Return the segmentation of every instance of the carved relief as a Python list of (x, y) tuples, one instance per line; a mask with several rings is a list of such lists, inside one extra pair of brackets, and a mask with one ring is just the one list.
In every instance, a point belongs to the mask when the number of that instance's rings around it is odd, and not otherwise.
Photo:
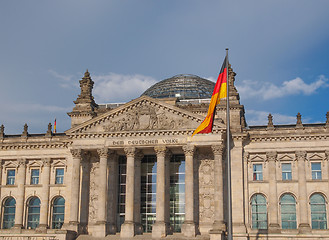
[(92, 158), (91, 160), (90, 179), (90, 184), (89, 211), (89, 221), (92, 222), (96, 222), (97, 218), (98, 204), (98, 187), (97, 183), (98, 183), (99, 162), (96, 162), (96, 159)]
[(173, 129), (182, 129), (188, 125), (188, 120), (184, 119), (174, 119), (174, 116), (168, 116), (168, 113), (163, 110), (159, 109), (155, 109), (155, 108), (148, 105), (143, 105), (137, 107), (122, 115), (108, 125), (103, 126), (103, 129), (110, 132), (115, 131), (121, 131), (144, 130), (150, 130)]
[(200, 222), (212, 222), (214, 218), (214, 200), (213, 202), (214, 196), (214, 160), (204, 159), (199, 161), (200, 162), (199, 173), (199, 192), (200, 190), (199, 198), (200, 220)]

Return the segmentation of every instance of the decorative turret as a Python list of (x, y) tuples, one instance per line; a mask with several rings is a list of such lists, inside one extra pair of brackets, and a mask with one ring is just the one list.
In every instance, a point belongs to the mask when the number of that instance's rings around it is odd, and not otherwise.
[(48, 127), (46, 134), (46, 137), (51, 137), (52, 135), (52, 124), (50, 123), (49, 122)]
[[(228, 69), (228, 77), (229, 89), (230, 111), (231, 131), (234, 132), (239, 132), (244, 128), (247, 126), (245, 115), (244, 106), (240, 104), (240, 99), (239, 94), (234, 84), (235, 80), (236, 73), (232, 70), (231, 64), (229, 64)], [(217, 107), (216, 116), (226, 121), (226, 100), (223, 99)]]
[(268, 116), (268, 122), (267, 129), (274, 129), (273, 120), (273, 115), (272, 117), (271, 112)]
[(27, 123), (25, 123), (23, 132), (22, 133), (21, 137), (26, 138), (28, 137), (28, 127)]
[(0, 139), (3, 139), (5, 135), (4, 132), (4, 126), (3, 123), (0, 127)]
[(301, 118), (301, 115), (298, 111), (298, 114), (296, 116), (297, 120), (296, 124), (296, 128), (303, 128), (303, 126)]
[(95, 103), (94, 98), (92, 95), (92, 91), (94, 83), (91, 78), (89, 73), (87, 69), (82, 80), (79, 81), (80, 83), (81, 92), (76, 101), (74, 101), (75, 105), (72, 112), (68, 113), (68, 114), (71, 118), (71, 127), (73, 127), (79, 124), (92, 118), (96, 115), (95, 111), (98, 107), (99, 106)]

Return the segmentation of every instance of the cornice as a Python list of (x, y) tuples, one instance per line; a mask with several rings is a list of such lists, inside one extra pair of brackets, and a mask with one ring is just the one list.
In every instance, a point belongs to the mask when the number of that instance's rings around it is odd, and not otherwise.
[(282, 135), (277, 134), (275, 135), (265, 134), (261, 134), (253, 135), (255, 134), (250, 134), (250, 138), (249, 136), (251, 142), (273, 142), (292, 141), (312, 141), (325, 140), (329, 140), (329, 133), (323, 133), (321, 134), (317, 133), (313, 135), (310, 135), (310, 133), (300, 134), (286, 133), (282, 133)]
[[(115, 132), (111, 132), (89, 133), (79, 133), (73, 134), (69, 137), (72, 139), (89, 139), (102, 138), (129, 137), (143, 137), (164, 136), (183, 136), (187, 137), (192, 135), (195, 129), (191, 130), (165, 130), (143, 131), (131, 131)], [(221, 134), (225, 131), (222, 129), (214, 129), (213, 132), (215, 134)]]
[(65, 141), (67, 142), (38, 142), (28, 143), (30, 142), (22, 143), (13, 142), (9, 143), (4, 143), (0, 144), (0, 150), (25, 150), (44, 149), (65, 149), (73, 143), (69, 141)]

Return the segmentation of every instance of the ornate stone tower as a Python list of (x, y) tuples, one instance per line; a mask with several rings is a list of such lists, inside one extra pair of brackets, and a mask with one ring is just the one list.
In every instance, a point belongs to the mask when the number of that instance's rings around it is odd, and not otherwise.
[(94, 98), (92, 95), (92, 91), (94, 83), (91, 78), (88, 69), (85, 73), (83, 78), (79, 81), (80, 83), (81, 93), (78, 97), (76, 101), (74, 101), (75, 105), (72, 112), (68, 113), (68, 114), (71, 118), (71, 127), (73, 127), (94, 117), (96, 114), (95, 110), (98, 108), (98, 105), (95, 103)]
[[(229, 73), (229, 89), (230, 107), (230, 111), (231, 131), (234, 132), (241, 132), (244, 127), (245, 129), (246, 125), (244, 106), (240, 104), (240, 99), (239, 94), (234, 84), (236, 74), (231, 67), (231, 64), (229, 64), (228, 75)], [(226, 98), (225, 100), (223, 99), (220, 103), (220, 104), (216, 109), (216, 117), (218, 117), (226, 121)]]

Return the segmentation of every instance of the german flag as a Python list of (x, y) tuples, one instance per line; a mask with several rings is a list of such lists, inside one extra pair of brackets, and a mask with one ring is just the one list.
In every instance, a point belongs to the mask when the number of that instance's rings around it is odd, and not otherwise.
[(227, 65), (227, 56), (226, 56), (217, 80), (211, 99), (209, 106), (208, 112), (206, 117), (204, 120), (194, 132), (192, 135), (193, 137), (195, 134), (202, 133), (208, 133), (212, 132), (213, 122), (216, 106), (220, 103), (220, 99), (222, 98), (226, 98), (227, 96)]

